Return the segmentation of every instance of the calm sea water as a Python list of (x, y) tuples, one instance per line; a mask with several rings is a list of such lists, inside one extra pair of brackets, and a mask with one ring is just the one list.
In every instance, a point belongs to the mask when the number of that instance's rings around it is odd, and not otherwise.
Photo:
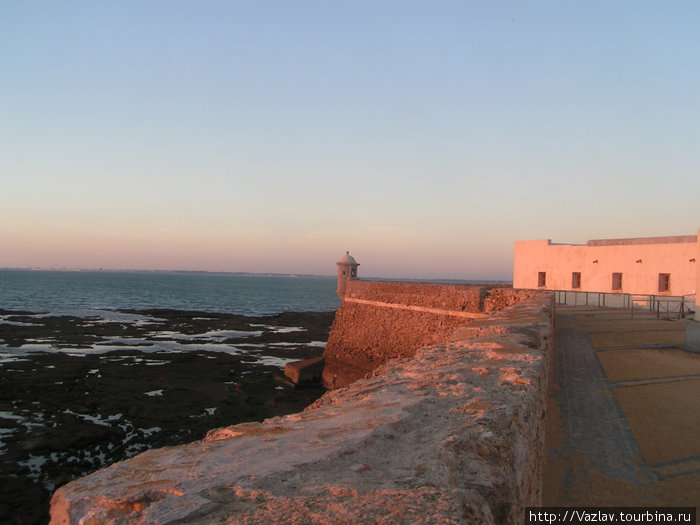
[(336, 277), (300, 277), (198, 273), (134, 272), (93, 271), (77, 272), (15, 270), (0, 270), (0, 309), (23, 310), (69, 315), (109, 317), (109, 312), (118, 309), (136, 309), (165, 308), (251, 315), (268, 315), (288, 311), (332, 311), (338, 308), (340, 302), (336, 292)]

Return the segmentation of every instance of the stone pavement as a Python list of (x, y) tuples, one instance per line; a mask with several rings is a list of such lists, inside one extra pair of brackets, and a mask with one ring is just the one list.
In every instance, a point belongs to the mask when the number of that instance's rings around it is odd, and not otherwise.
[(557, 306), (555, 347), (552, 358), (546, 441), (547, 461), (545, 466), (544, 505), (596, 505), (619, 506), (648, 505), (698, 505), (700, 491), (700, 355), (682, 351), (686, 321), (657, 320), (655, 316), (636, 313), (632, 320), (629, 311)]

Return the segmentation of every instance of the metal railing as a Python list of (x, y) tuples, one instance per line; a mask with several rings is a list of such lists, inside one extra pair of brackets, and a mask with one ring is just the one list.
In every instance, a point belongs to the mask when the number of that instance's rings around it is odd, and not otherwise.
[(695, 294), (689, 294), (681, 296), (628, 294), (624, 293), (596, 292), (589, 292), (569, 290), (554, 290), (556, 304), (574, 306), (581, 306), (601, 308), (616, 308), (629, 310), (632, 318), (636, 312), (646, 312), (655, 313), (658, 319), (680, 319), (695, 312)]

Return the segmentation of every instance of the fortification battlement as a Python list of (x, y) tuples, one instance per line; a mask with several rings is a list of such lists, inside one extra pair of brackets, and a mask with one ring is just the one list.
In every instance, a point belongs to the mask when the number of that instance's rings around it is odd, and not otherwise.
[(338, 290), (343, 301), (337, 312), (324, 353), (323, 383), (326, 388), (333, 389), (346, 386), (370, 373), (377, 367), (391, 359), (412, 357), (418, 349), (427, 345), (445, 342), (452, 333), (462, 325), (513, 305), (533, 295), (534, 291), (514, 291), (511, 287), (462, 284), (421, 283), (386, 281), (365, 281), (358, 278), (356, 260), (347, 254), (339, 261)]
[[(415, 523), (429, 518), (436, 523), (522, 524), (525, 507), (541, 505), (548, 353), (552, 342), (552, 296), (548, 293), (526, 296), (497, 290), (385, 283), (353, 286), (362, 298), (392, 299), (397, 302), (373, 305), (344, 301), (334, 324), (335, 337), (357, 343), (377, 332), (390, 339), (400, 353), (412, 330), (427, 339), (432, 329), (439, 329), (441, 343), (410, 350), (411, 358), (391, 360), (374, 369), (370, 376), (347, 387), (326, 393), (317, 403), (298, 414), (213, 430), (200, 442), (148, 451), (61, 487), (52, 498), (52, 523), (170, 524), (241, 523)], [(426, 296), (438, 301), (461, 294), (484, 306), (490, 296), (519, 301), (493, 314), (466, 321), (452, 316), (387, 306), (426, 306)], [(421, 298), (411, 298), (407, 291), (414, 290)]]

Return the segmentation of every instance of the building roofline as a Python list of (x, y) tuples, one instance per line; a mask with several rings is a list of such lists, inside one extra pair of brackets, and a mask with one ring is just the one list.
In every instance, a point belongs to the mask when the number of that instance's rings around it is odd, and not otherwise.
[(605, 239), (589, 240), (586, 244), (586, 246), (600, 246), (623, 245), (638, 245), (651, 244), (696, 243), (698, 239), (698, 235), (687, 235), (685, 236), (648, 237), (640, 238), (614, 239)]

